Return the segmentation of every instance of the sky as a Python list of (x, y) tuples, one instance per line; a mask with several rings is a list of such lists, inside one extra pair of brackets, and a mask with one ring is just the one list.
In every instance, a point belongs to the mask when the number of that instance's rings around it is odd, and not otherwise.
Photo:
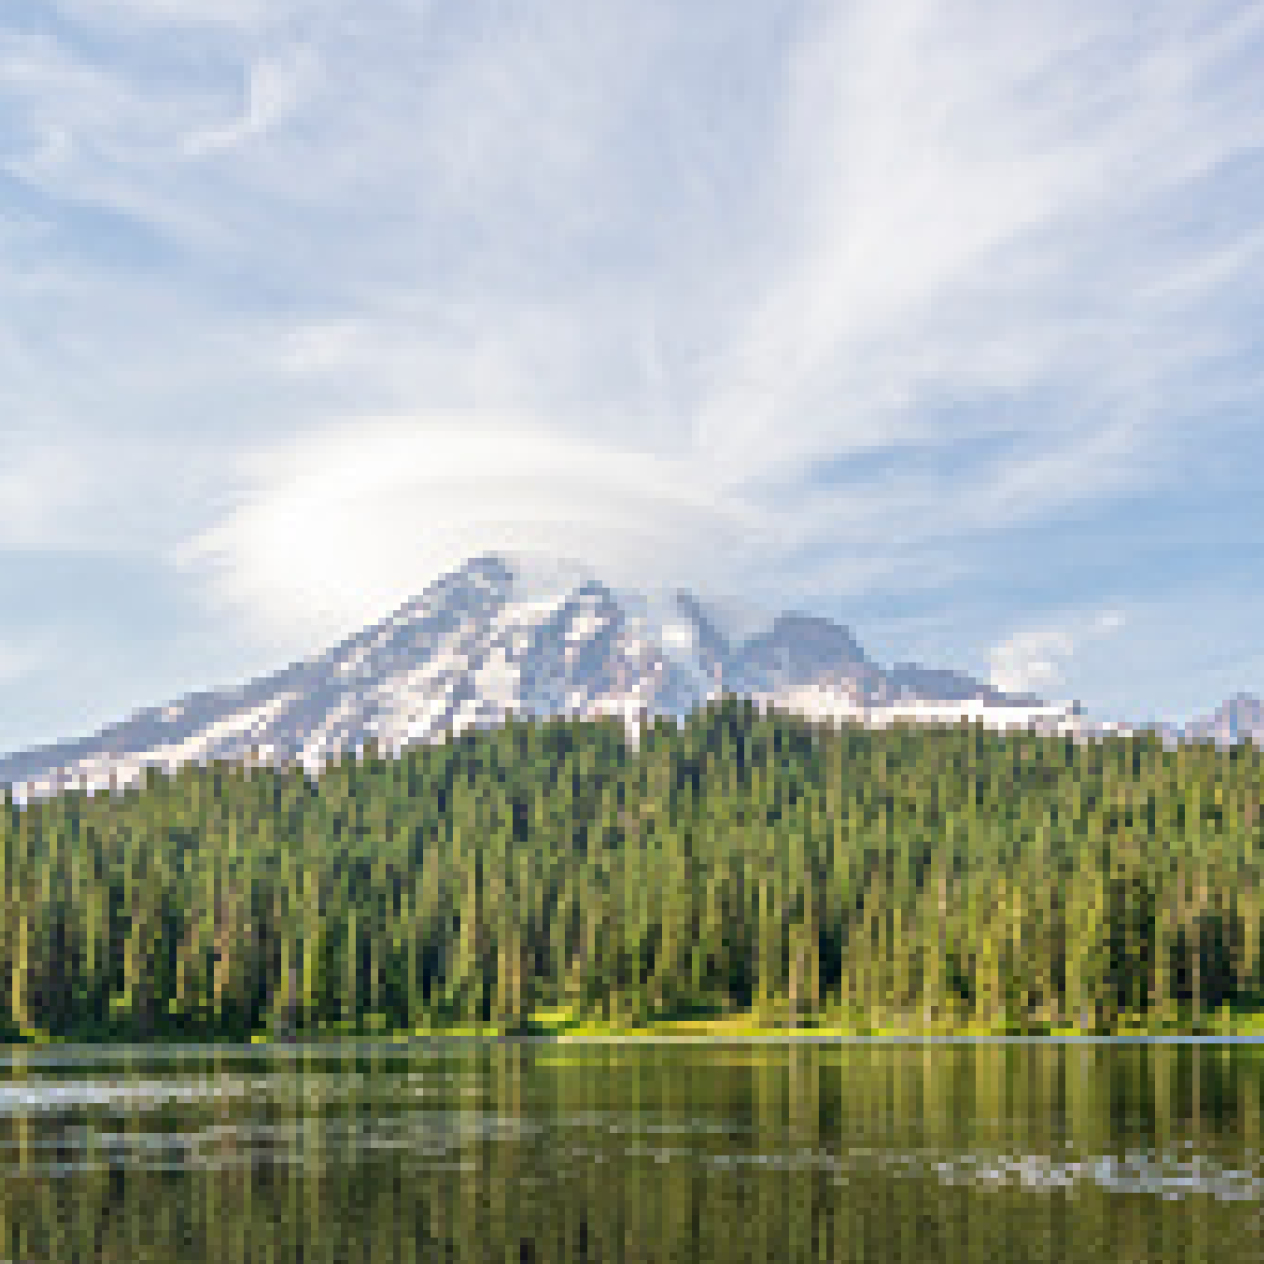
[(1264, 4), (1111, 0), (676, 3), (666, 0), (2, 0), (0, 31), (0, 753), (71, 738), (194, 690), (229, 687), (314, 653), (382, 617), (469, 557), (503, 548), (578, 558), (623, 588), (680, 586), (843, 622), (873, 659), (963, 670), (1003, 687), (1081, 701), (1090, 717), (1185, 721), (1240, 691), (1264, 694), (1264, 496)]

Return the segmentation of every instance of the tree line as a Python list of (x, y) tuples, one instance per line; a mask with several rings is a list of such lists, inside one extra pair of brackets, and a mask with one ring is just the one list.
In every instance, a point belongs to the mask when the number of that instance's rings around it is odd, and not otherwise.
[(1056, 734), (997, 732), (972, 723), (837, 727), (726, 695), (677, 723), (660, 717), (630, 746), (620, 719), (516, 718), (384, 757), (372, 744), (309, 777), (302, 768), (188, 763), (170, 776), (154, 768), (124, 793), (70, 791), (18, 807), (7, 791), (0, 807), (0, 1039), (243, 1039), (254, 1033), (399, 1032), (481, 1022), (524, 1031), (535, 1013), (568, 1006), (579, 1016), (630, 1024), (671, 1016), (749, 1013), (762, 1022), (968, 1023), (1024, 1032), (1068, 1022), (1098, 1033), (1156, 1021), (1196, 1025), (1217, 1009), (1251, 1010), (1261, 1003), (1261, 758), (1250, 742), (1222, 751), (1207, 743), (1165, 750), (1156, 734), (1114, 735), (1083, 745)]

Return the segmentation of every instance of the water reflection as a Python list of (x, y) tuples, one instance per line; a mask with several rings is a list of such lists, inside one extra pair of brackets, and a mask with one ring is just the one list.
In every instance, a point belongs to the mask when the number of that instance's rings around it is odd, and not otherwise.
[[(95, 1238), (112, 1235), (116, 1258), (138, 1258), (127, 1236), (155, 1238), (146, 1259), (243, 1259), (230, 1235), (243, 1227), (277, 1256), (341, 1259), (344, 1223), (366, 1223), (367, 1245), (356, 1258), (423, 1258), (440, 1243), (450, 1258), (498, 1258), (507, 1244), (552, 1238), (564, 1245), (534, 1258), (717, 1259), (774, 1258), (848, 1258), (863, 1248), (886, 1259), (1090, 1258), (1094, 1231), (1128, 1238), (1124, 1258), (1257, 1259), (1259, 1219), (1254, 1213), (1264, 1188), (1259, 1145), (1261, 1049), (1227, 1043), (1111, 1041), (971, 1045), (798, 1043), (677, 1047), (565, 1046), (526, 1041), (473, 1047), (171, 1050), (98, 1058), (83, 1050), (15, 1054), (0, 1071), (0, 1259), (103, 1258)], [(152, 1220), (155, 1198), (183, 1224), (188, 1250)], [(1039, 1206), (1059, 1208), (1057, 1226), (1023, 1237)], [(415, 1246), (411, 1257), (386, 1242), (402, 1225)], [(564, 1246), (583, 1224), (584, 1256)], [(757, 1244), (737, 1231), (744, 1220), (759, 1227)]]

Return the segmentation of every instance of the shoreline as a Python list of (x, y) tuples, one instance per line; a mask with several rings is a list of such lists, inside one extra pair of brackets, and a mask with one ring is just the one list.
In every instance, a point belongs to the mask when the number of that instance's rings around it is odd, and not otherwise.
[(429, 1040), (536, 1041), (562, 1045), (570, 1043), (675, 1043), (876, 1041), (891, 1042), (1136, 1040), (1140, 1041), (1233, 1039), (1264, 1043), (1264, 1012), (1208, 1014), (1196, 1023), (1188, 1017), (1166, 1023), (1124, 1022), (1109, 1030), (1095, 1030), (1068, 1023), (994, 1024), (930, 1022), (876, 1023), (830, 1021), (760, 1022), (749, 1013), (715, 1018), (651, 1020), (640, 1024), (578, 1019), (563, 1011), (544, 1011), (521, 1028), (495, 1024), (434, 1025), (405, 1030), (343, 1025), (278, 1034), (254, 1031), (247, 1041), (166, 1036), (146, 1041), (122, 1035), (95, 1040), (56, 1037), (45, 1031), (31, 1030), (23, 1040), (0, 1042), (0, 1050), (11, 1051), (67, 1047), (108, 1049), (121, 1046), (158, 1049), (175, 1045), (213, 1047), (255, 1045), (290, 1047), (353, 1043), (407, 1044)]

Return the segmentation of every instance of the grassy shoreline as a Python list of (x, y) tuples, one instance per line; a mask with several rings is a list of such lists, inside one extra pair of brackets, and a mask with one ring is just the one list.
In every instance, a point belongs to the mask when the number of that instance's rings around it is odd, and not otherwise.
[[(373, 1024), (354, 1026), (348, 1024), (282, 1033), (254, 1032), (249, 1037), (250, 1044), (312, 1044), (363, 1041), (395, 1043), (448, 1038), (494, 1040), (534, 1037), (562, 1044), (573, 1042), (678, 1042), (759, 1040), (765, 1042), (808, 1037), (819, 1040), (979, 1040), (1013, 1038), (1072, 1039), (1095, 1038), (1249, 1038), (1264, 1043), (1264, 1011), (1237, 1013), (1226, 1010), (1204, 1015), (1196, 1023), (1187, 1012), (1165, 1022), (1120, 1019), (1110, 1030), (1085, 1028), (1069, 1023), (990, 1024), (922, 1020), (921, 1016), (908, 1015), (901, 1021), (871, 1022), (828, 1015), (795, 1023), (761, 1018), (750, 1012), (720, 1016), (651, 1019), (642, 1023), (582, 1019), (569, 1010), (540, 1011), (519, 1028), (493, 1024), (435, 1024), (404, 1031)], [(239, 1042), (184, 1036), (139, 1040), (119, 1033), (88, 1040), (29, 1029), (19, 1041), (0, 1041), (0, 1049), (27, 1049), (65, 1045), (151, 1045), (156, 1048), (176, 1044), (213, 1046)]]
[[(1021, 1029), (1016, 1025), (932, 1022), (910, 1019), (902, 1023), (874, 1023), (831, 1020), (760, 1023), (752, 1014), (700, 1019), (651, 1021), (637, 1024), (577, 1020), (571, 1017), (539, 1017), (528, 1024), (527, 1030), (516, 1034), (549, 1037), (561, 1043), (599, 1038), (613, 1040), (726, 1040), (810, 1037), (821, 1039), (980, 1039), (1010, 1037), (1080, 1038), (1093, 1035), (1118, 1037), (1249, 1036), (1264, 1040), (1264, 1013), (1234, 1014), (1226, 1013), (1207, 1016), (1197, 1024), (1188, 1019), (1161, 1024), (1122, 1023), (1109, 1032), (1092, 1032), (1071, 1024), (1037, 1023)], [(501, 1034), (484, 1027), (483, 1034)]]

